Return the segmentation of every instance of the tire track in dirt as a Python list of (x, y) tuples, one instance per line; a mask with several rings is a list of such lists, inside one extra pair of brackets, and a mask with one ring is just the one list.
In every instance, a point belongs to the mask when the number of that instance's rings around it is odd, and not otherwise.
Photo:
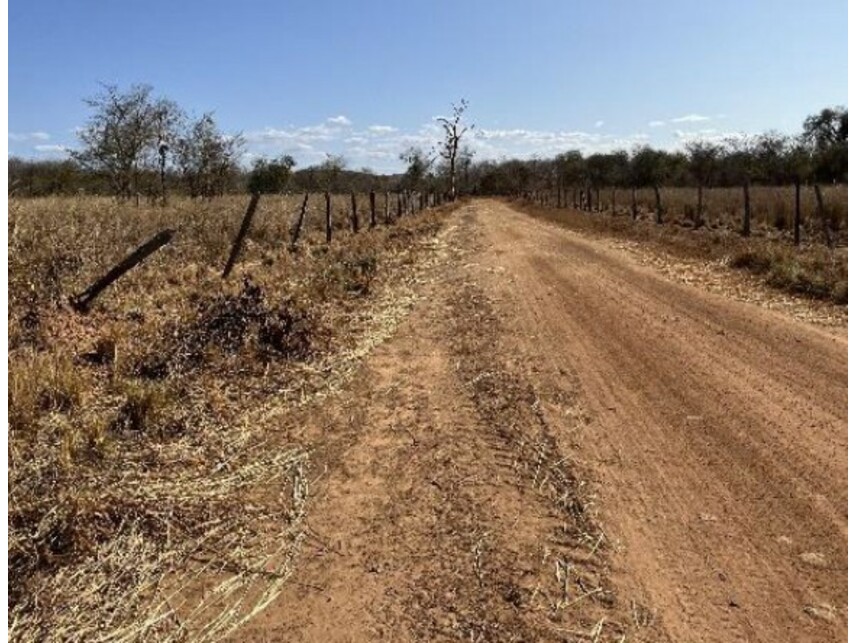
[(529, 362), (544, 365), (533, 377), (537, 388), (562, 386), (560, 373), (575, 373), (593, 420), (578, 436), (583, 457), (599, 480), (599, 503), (608, 534), (622, 543), (614, 574), (621, 592), (646, 594), (674, 640), (845, 640), (847, 624), (847, 339), (752, 305), (741, 304), (666, 280), (662, 275), (629, 261), (628, 256), (573, 232), (526, 217), (497, 202), (479, 202), (476, 226), (485, 236), (484, 250), (473, 262), (481, 286), (517, 324), (517, 347)]
[[(392, 641), (417, 640), (516, 641), (656, 641), (664, 636), (641, 601), (630, 603), (617, 594), (610, 578), (610, 548), (592, 510), (585, 480), (578, 476), (573, 452), (561, 449), (557, 436), (570, 433), (583, 420), (576, 414), (549, 421), (542, 407), (544, 400), (526, 378), (529, 368), (513, 350), (502, 348), (504, 324), (483, 292), (468, 277), (462, 261), (472, 253), (475, 219), (465, 214), (454, 218), (459, 227), (448, 258), (430, 277), (422, 299), (391, 340), (378, 348), (345, 391), (292, 422), (292, 439), (310, 443), (316, 477), (310, 487), (307, 544), (293, 581), (275, 603), (237, 636), (236, 640), (293, 641)], [(572, 406), (572, 392), (562, 398)]]
[(478, 641), (844, 640), (847, 632), (847, 338), (842, 333), (811, 327), (774, 312), (675, 283), (607, 245), (525, 216), (496, 201), (479, 201), (452, 214), (449, 252), (425, 278), (419, 303), (391, 339), (376, 349), (349, 385), (323, 405), (309, 406), (301, 416), (285, 415), (290, 440), (311, 445), (313, 467), (307, 544), (291, 584), (236, 640), (343, 641), (463, 640)]

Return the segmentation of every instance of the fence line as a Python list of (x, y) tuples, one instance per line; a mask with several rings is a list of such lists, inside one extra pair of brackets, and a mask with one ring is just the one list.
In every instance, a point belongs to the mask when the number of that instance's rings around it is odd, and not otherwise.
[[(684, 221), (695, 229), (703, 227), (719, 227), (723, 216), (738, 218), (736, 232), (746, 237), (751, 235), (755, 224), (763, 222), (770, 226), (773, 213), (773, 227), (783, 231), (792, 226), (792, 240), (795, 245), (800, 245), (808, 223), (802, 215), (806, 204), (801, 204), (801, 183), (796, 183), (792, 186), (755, 186), (760, 190), (770, 190), (776, 197), (772, 198), (763, 192), (760, 198), (765, 207), (753, 209), (751, 199), (753, 188), (748, 181), (737, 188), (741, 195), (728, 207), (716, 211), (718, 222), (714, 221), (715, 213), (706, 201), (705, 197), (718, 198), (734, 189), (696, 187), (696, 203), (692, 204), (685, 200), (677, 199), (678, 204), (670, 204), (671, 194), (686, 188), (649, 187), (654, 198), (649, 207), (657, 224), (665, 224), (667, 211), (679, 212), (678, 222)], [(600, 213), (608, 211), (615, 216), (620, 215), (620, 206), (635, 222), (641, 215), (641, 204), (638, 197), (639, 187), (622, 188), (630, 203), (621, 206), (617, 205), (617, 188), (610, 185), (610, 208), (601, 200), (601, 188), (574, 186), (570, 189), (560, 184), (557, 188), (522, 191), (516, 197), (540, 206)], [(814, 206), (815, 217), (811, 220), (828, 247), (836, 247), (838, 233), (844, 215), (842, 205), (834, 198), (832, 207), (826, 198), (822, 186), (813, 183), (811, 194), (807, 197)], [(789, 207), (782, 195), (789, 190), (794, 190), (793, 207)], [(676, 222), (678, 217), (672, 216), (672, 223)]]
[[(120, 261), (83, 291), (69, 298), (71, 306), (80, 313), (87, 313), (92, 302), (111, 285), (155, 252), (172, 241), (177, 232), (172, 229), (164, 229)], [(250, 230), (261, 196), (255, 192), (251, 197), (237, 233), (232, 243), (229, 255), (221, 275), (221, 279), (227, 279), (238, 261), (246, 238)], [(403, 205), (407, 200), (411, 215), (449, 202), (447, 198), (421, 192), (415, 193), (398, 191), (396, 195), (397, 201), (397, 219), (403, 215)], [(287, 248), (292, 252), (296, 251), (306, 217), (310, 193), (305, 193), (294, 224), (290, 231)], [(325, 242), (329, 245), (333, 240), (332, 198), (330, 192), (325, 192)], [(356, 192), (351, 192), (350, 222), (352, 234), (359, 234), (359, 213)], [(377, 226), (376, 197), (375, 191), (369, 191), (369, 229)], [(391, 225), (395, 222), (389, 216), (389, 192), (385, 192), (384, 203), (384, 224)]]

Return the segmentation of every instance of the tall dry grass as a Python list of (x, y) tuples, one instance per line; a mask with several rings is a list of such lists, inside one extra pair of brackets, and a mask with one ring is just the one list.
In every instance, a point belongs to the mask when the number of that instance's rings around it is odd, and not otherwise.
[[(612, 214), (611, 191), (602, 191), (602, 211), (587, 212), (571, 209), (539, 206), (525, 201), (518, 206), (536, 216), (549, 219), (563, 225), (602, 234), (639, 240), (671, 253), (719, 262), (757, 276), (773, 288), (801, 296), (847, 306), (848, 295), (847, 192), (843, 187), (828, 187), (825, 192), (826, 204), (842, 218), (834, 230), (836, 247), (828, 249), (817, 213), (809, 207), (815, 200), (810, 190), (802, 190), (802, 198), (814, 200), (803, 204), (802, 216), (805, 223), (802, 246), (796, 248), (792, 242), (793, 219), (787, 219), (787, 227), (764, 220), (759, 213), (767, 211), (776, 217), (789, 193), (789, 188), (758, 188), (751, 196), (754, 217), (752, 233), (747, 239), (740, 235), (743, 198), (741, 190), (722, 189), (712, 190), (707, 194), (707, 226), (694, 230), (691, 204), (696, 208), (696, 191), (682, 188), (664, 189), (662, 197), (667, 210), (663, 225), (656, 225), (654, 213), (655, 203), (651, 190), (639, 191), (637, 197), (640, 216), (635, 222), (630, 215), (631, 192), (617, 191), (617, 215)], [(734, 210), (736, 197), (741, 210)]]
[[(754, 234), (789, 239), (794, 225), (795, 191), (794, 186), (751, 186), (750, 193), (752, 226)], [(708, 228), (740, 231), (744, 212), (743, 188), (712, 188), (703, 190), (704, 209), (703, 219)], [(697, 207), (697, 189), (692, 187), (669, 187), (660, 189), (667, 222), (691, 224)], [(847, 185), (830, 185), (821, 187), (826, 210), (841, 245), (847, 245)], [(812, 186), (803, 186), (800, 193), (801, 215), (806, 237), (820, 239), (823, 235), (822, 223)], [(637, 189), (637, 205), (647, 218), (651, 218), (655, 210), (655, 196), (652, 188)], [(630, 213), (632, 202), (632, 193), (630, 189), (615, 189), (616, 205), (623, 214)], [(605, 211), (612, 207), (613, 188), (606, 188), (601, 191), (601, 206)]]
[[(350, 197), (335, 197), (335, 241), (324, 244), (322, 195), (312, 195), (306, 234), (295, 253), (288, 250), (289, 233), (302, 196), (263, 198), (232, 279), (224, 282), (219, 276), (248, 199), (232, 197), (206, 202), (176, 199), (163, 209), (96, 198), (54, 198), (11, 202), (9, 210), (9, 626), (13, 640), (213, 640), (221, 638), (268, 603), (287, 581), (305, 533), (304, 522), (312, 458), (306, 446), (292, 442), (281, 428), (291, 409), (330, 387), (373, 329), (384, 322), (390, 288), (403, 288), (439, 227), (442, 211), (427, 212), (370, 230), (346, 234)], [(166, 227), (177, 229), (176, 239), (106, 291), (86, 316), (72, 310), (67, 299), (151, 235)], [(369, 205), (361, 198), (361, 216)]]

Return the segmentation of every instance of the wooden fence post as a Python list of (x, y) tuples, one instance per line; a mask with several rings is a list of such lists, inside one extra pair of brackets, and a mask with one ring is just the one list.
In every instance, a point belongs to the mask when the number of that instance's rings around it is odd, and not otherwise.
[(660, 189), (657, 183), (654, 187), (655, 198), (656, 202), (656, 224), (663, 224), (663, 209), (662, 207)]
[(636, 191), (636, 187), (632, 187), (631, 195), (632, 199), (632, 220), (636, 220), (638, 217), (638, 208)]
[(87, 312), (92, 301), (104, 290), (126, 273), (150, 255), (171, 241), (175, 230), (167, 229), (160, 232), (110, 269), (105, 275), (96, 281), (81, 293), (70, 298), (70, 303), (75, 310), (83, 313)]
[(795, 199), (794, 222), (794, 245), (799, 245), (800, 243), (801, 209), (801, 205), (800, 201), (801, 195), (801, 181), (797, 178), (795, 181)]
[(252, 195), (238, 233), (235, 239), (228, 259), (222, 274), (222, 278), (226, 279), (229, 275), (240, 253), (243, 241), (248, 232), (260, 198), (259, 192)]
[(396, 215), (397, 219), (401, 218), (403, 214), (403, 196), (401, 192), (397, 192), (397, 211)]
[(352, 233), (356, 234), (359, 230), (359, 222), (358, 218), (357, 207), (356, 194), (352, 190), (351, 195), (351, 223)]
[(611, 215), (615, 217), (617, 213), (616, 208), (616, 188), (612, 186), (611, 191)]
[(701, 182), (697, 186), (697, 206), (695, 214), (694, 223), (694, 228), (697, 229), (702, 226), (703, 200), (703, 187)]
[(304, 221), (309, 197), (309, 193), (305, 193), (305, 195), (299, 215), (292, 230), (289, 250), (293, 252), (296, 250), (297, 244)]
[(331, 196), (329, 192), (325, 192), (325, 231), (326, 243), (331, 243), (333, 234), (332, 223)]
[(751, 213), (750, 200), (749, 179), (745, 179), (743, 185), (743, 193), (744, 209), (742, 231), (742, 236), (749, 237), (751, 232)]
[(375, 190), (370, 191), (369, 197), (370, 201), (370, 228), (374, 228), (376, 225), (376, 203)]

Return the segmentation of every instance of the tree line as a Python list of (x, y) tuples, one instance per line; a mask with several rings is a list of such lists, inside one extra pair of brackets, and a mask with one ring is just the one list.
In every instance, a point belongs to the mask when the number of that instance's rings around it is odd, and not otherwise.
[(347, 191), (402, 190), (445, 193), (453, 199), (459, 193), (503, 195), (517, 195), (546, 190), (580, 190), (597, 193), (605, 187), (652, 188), (658, 198), (662, 186), (696, 186), (702, 195), (703, 188), (756, 184), (847, 183), (847, 109), (832, 106), (806, 118), (801, 134), (789, 137), (776, 132), (717, 141), (695, 140), (676, 152), (645, 147), (586, 155), (574, 149), (550, 159), (475, 161), (473, 149), (465, 144), (464, 135), (473, 133), (473, 125), (465, 122), (466, 100), (453, 104), (451, 117), (438, 117), (443, 136), (432, 151), (413, 147), (402, 152), (403, 174), (377, 175), (367, 168), (349, 169), (343, 156), (330, 155), (321, 163), (297, 170), (294, 157), (256, 158), (249, 167), (241, 163), (246, 144), (241, 134), (223, 133), (211, 112), (192, 118), (174, 101), (155, 95), (151, 86), (135, 85), (124, 91), (114, 85), (104, 85), (100, 93), (86, 100), (91, 115), (78, 134), (80, 146), (64, 160), (38, 161), (9, 158), (9, 193), (24, 196), (91, 193), (165, 201), (168, 194), (180, 192), (195, 197), (211, 197), (231, 192), (276, 193), (288, 191)]
[(668, 151), (639, 146), (630, 151), (622, 150), (585, 156), (580, 151), (572, 150), (558, 155), (552, 159), (485, 161), (472, 165), (467, 188), (474, 193), (516, 195), (539, 190), (568, 189), (598, 190), (605, 187), (644, 188), (658, 189), (663, 186), (730, 187), (752, 183), (768, 185), (783, 185), (795, 183), (847, 183), (847, 109), (833, 107), (805, 118), (802, 132), (794, 137), (771, 131), (760, 135), (735, 137), (720, 141), (697, 140), (687, 143), (682, 150)]

